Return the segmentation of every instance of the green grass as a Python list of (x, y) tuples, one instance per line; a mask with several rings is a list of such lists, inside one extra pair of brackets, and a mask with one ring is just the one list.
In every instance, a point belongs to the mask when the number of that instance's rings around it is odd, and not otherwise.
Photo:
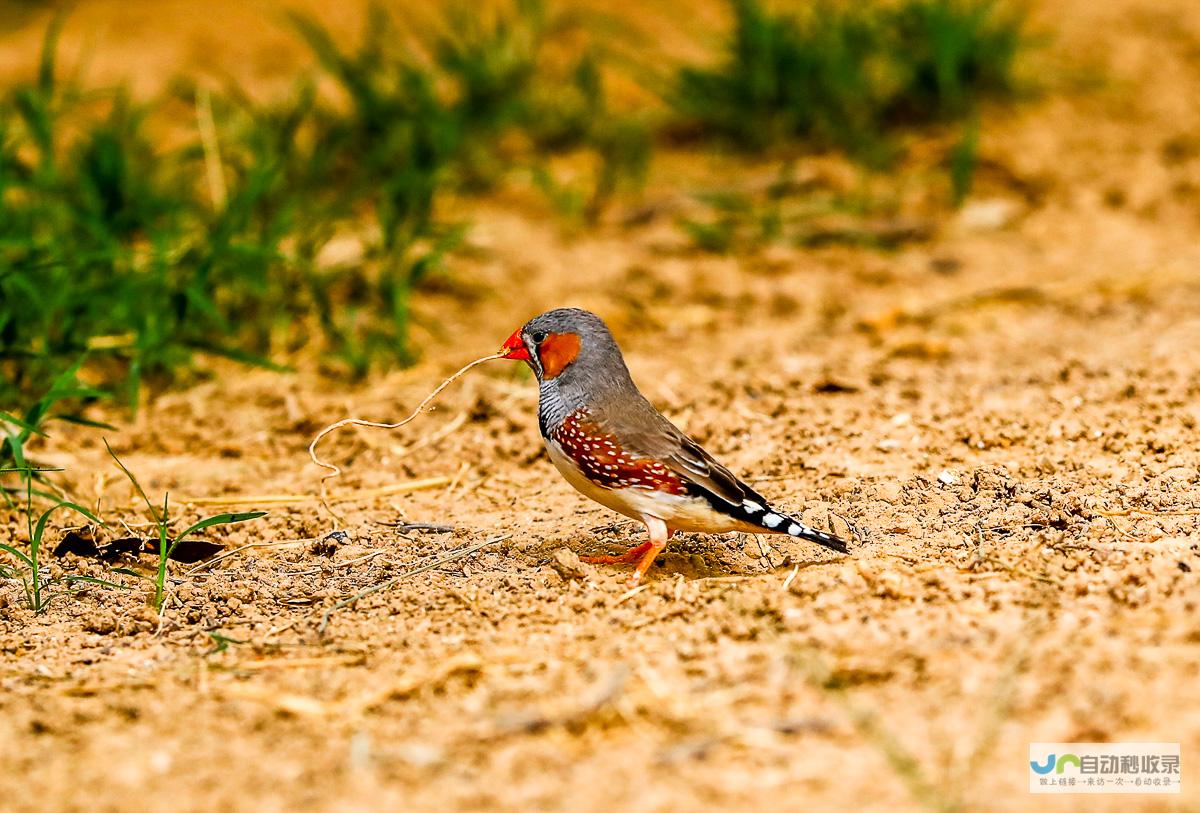
[(645, 117), (618, 114), (612, 109), (596, 55), (588, 51), (575, 64), (568, 79), (551, 96), (538, 98), (532, 107), (528, 130), (538, 153), (551, 153), (558, 149), (587, 151), (592, 157), (591, 177), (581, 182), (565, 183), (558, 181), (545, 163), (534, 163), (534, 181), (560, 213), (572, 220), (595, 224), (622, 187), (639, 188), (645, 179), (651, 159), (653, 134)]
[[(270, 367), (315, 354), (331, 369), (354, 377), (420, 356), (410, 339), (415, 293), (432, 281), (467, 236), (468, 224), (447, 217), (444, 199), (486, 191), (517, 177), (529, 178), (568, 220), (597, 222), (623, 187), (638, 187), (647, 171), (654, 134), (645, 113), (617, 112), (604, 85), (604, 43), (586, 43), (572, 62), (545, 58), (553, 38), (580, 33), (535, 0), (514, 0), (500, 6), (452, 5), (431, 25), (406, 28), (377, 6), (358, 40), (345, 44), (311, 18), (294, 14), (289, 23), (311, 50), (317, 66), (283, 98), (257, 102), (232, 85), (218, 91), (180, 79), (164, 98), (137, 102), (122, 88), (92, 88), (56, 63), (59, 19), (47, 29), (37, 76), (0, 94), (0, 406), (14, 430), (0, 447), (0, 465), (24, 466), (18, 455), (34, 429), (15, 422), (73, 366), (90, 386), (54, 398), (76, 405), (109, 394), (134, 407), (147, 382), (164, 385), (196, 375), (199, 353)], [(978, 151), (980, 102), (1015, 92), (1014, 62), (1028, 41), (1022, 15), (997, 0), (905, 0), (865, 4), (822, 0), (785, 14), (752, 0), (733, 0), (734, 26), (727, 49), (714, 66), (679, 68), (671, 97), (676, 115), (698, 131), (753, 150), (796, 140), (883, 164), (895, 154), (896, 129), (933, 122), (958, 123), (964, 135), (947, 160), (955, 203), (967, 194)], [(733, 251), (755, 230), (766, 239), (808, 240), (788, 223), (810, 215), (767, 202), (715, 201), (713, 218), (683, 222), (700, 246)], [(590, 166), (590, 172), (557, 175), (556, 155)], [(810, 212), (845, 203), (817, 197), (805, 204)], [(335, 239), (353, 252), (328, 251)]]
[[(1021, 86), (1016, 73), (1017, 58), (1032, 44), (1022, 8), (999, 0), (896, 0), (858, 3), (829, 0), (779, 7), (757, 0), (730, 0), (734, 23), (722, 55), (709, 66), (685, 65), (678, 70), (669, 97), (677, 116), (676, 130), (753, 152), (785, 147), (785, 154), (794, 154), (797, 143), (810, 149), (842, 151), (863, 164), (867, 173), (894, 167), (905, 135), (915, 128), (933, 127), (940, 138), (959, 131), (945, 158), (949, 203), (958, 207), (970, 192), (980, 146), (984, 102), (1013, 98)], [(764, 191), (748, 194), (735, 190), (699, 196), (706, 213), (680, 218), (680, 225), (700, 250), (721, 253), (751, 249), (769, 242), (787, 242), (801, 247), (835, 243), (885, 249), (927, 236), (925, 228), (902, 217), (893, 202), (873, 196), (819, 188), (798, 190), (785, 179)]]
[(792, 162), (784, 164), (771, 182), (752, 189), (735, 188), (704, 193), (696, 196), (696, 212), (680, 218), (679, 225), (698, 250), (714, 253), (748, 253), (768, 244), (787, 244), (802, 248), (836, 244), (856, 246), (878, 250), (894, 249), (907, 242), (929, 237), (922, 221), (903, 217), (895, 190), (888, 184), (881, 184), (877, 175), (863, 171), (857, 186), (843, 188), (823, 178), (797, 179)]
[[(6, 489), (5, 500), (24, 515), (27, 528), (27, 549), (22, 549), (14, 544), (0, 543), (0, 579), (20, 581), (28, 608), (37, 613), (43, 612), (53, 600), (68, 593), (61, 587), (84, 583), (125, 590), (124, 585), (89, 576), (70, 574), (47, 577), (43, 565), (43, 551), (48, 525), (53, 515), (62, 510), (73, 512), (100, 526), (106, 526), (105, 522), (85, 507), (44, 490), (35, 490), (33, 486), (38, 477), (53, 470), (22, 465), (0, 468), (0, 474), (19, 474), (24, 487), (24, 505), (17, 505)], [(153, 604), (156, 610), (162, 610), (168, 562), (180, 544), (191, 535), (215, 526), (241, 523), (267, 516), (265, 511), (220, 514), (201, 519), (172, 537), (168, 495), (164, 495), (161, 509), (152, 503), (134, 474), (123, 463), (105, 440), (105, 446), (113, 460), (130, 481), (146, 505), (157, 532), (158, 542)], [(6, 422), (31, 433), (35, 426), (13, 416), (5, 416)], [(50, 507), (39, 512), (34, 503), (35, 497), (50, 502)], [(12, 454), (23, 461), (20, 445), (12, 445)], [(138, 576), (134, 571), (118, 569), (113, 572)]]
[[(56, 28), (49, 29), (38, 81), (13, 90), (0, 108), (0, 196), (7, 213), (0, 225), (0, 334), (3, 338), (0, 401), (9, 402), (40, 387), (69, 361), (90, 350), (90, 370), (134, 404), (143, 381), (188, 370), (196, 352), (214, 353), (261, 365), (272, 349), (300, 347), (315, 326), (326, 351), (357, 375), (383, 356), (411, 360), (405, 344), (409, 291), (445, 246), (431, 213), (445, 154), (443, 121), (430, 90), (434, 79), (412, 69), (385, 110), (357, 109), (341, 116), (309, 90), (262, 110), (235, 93), (229, 99), (195, 95), (213, 132), (172, 153), (155, 148), (146, 120), (161, 108), (134, 106), (121, 90), (85, 91), (75, 82), (61, 80), (54, 66)], [(337, 230), (366, 210), (377, 214), (381, 236), (359, 269), (317, 268), (316, 256)], [(412, 246), (427, 239), (434, 247), (418, 254)]]
[(158, 539), (158, 558), (154, 584), (153, 605), (156, 611), (162, 612), (168, 562), (180, 543), (193, 534), (214, 526), (236, 524), (267, 516), (265, 511), (256, 511), (236, 513), (225, 513), (203, 518), (172, 538), (170, 534), (170, 525), (169, 494), (164, 494), (161, 510), (150, 500), (137, 478), (124, 464), (105, 439), (104, 444), (109, 454), (134, 487), (137, 493), (146, 505), (148, 513), (156, 528)]
[[(90, 88), (55, 64), (60, 19), (48, 28), (37, 77), (0, 98), (0, 409), (27, 402), (82, 356), (91, 382), (134, 406), (146, 381), (166, 383), (190, 376), (197, 354), (214, 354), (268, 367), (313, 343), (330, 369), (361, 377), (374, 367), (411, 363), (420, 353), (409, 341), (414, 293), (444, 269), (445, 260), (464, 240), (468, 224), (446, 220), (438, 205), (447, 194), (475, 193), (503, 182), (516, 169), (538, 167), (549, 153), (580, 150), (595, 155), (595, 177), (579, 208), (595, 218), (626, 177), (641, 178), (650, 152), (647, 132), (608, 110), (598, 69), (590, 55), (565, 76), (542, 66), (547, 39), (561, 28), (535, 0), (517, 0), (484, 13), (468, 3), (449, 7), (440, 23), (417, 31), (404, 31), (378, 6), (357, 42), (345, 45), (313, 19), (295, 14), (289, 22), (316, 57), (316, 74), (299, 80), (292, 94), (263, 104), (233, 86), (217, 92), (181, 79), (167, 98), (135, 103), (122, 88)], [(321, 253), (335, 237), (358, 244), (353, 261), (330, 262)], [(166, 128), (184, 139), (181, 146), (165, 148), (155, 134)]]
[(896, 0), (890, 3), (819, 0), (788, 12), (774, 11), (758, 0), (731, 0), (735, 23), (723, 56), (712, 66), (684, 66), (678, 72), (670, 98), (680, 117), (694, 132), (723, 139), (743, 149), (758, 150), (799, 138), (821, 148), (842, 149), (876, 164), (885, 164), (895, 151), (888, 136), (900, 127), (969, 118), (982, 100), (1008, 96), (1016, 91), (1015, 59), (1028, 42), (1023, 13), (996, 0)]
[(61, 78), (55, 64), (56, 27), (50, 27), (37, 80), (11, 90), (0, 105), (0, 259), (0, 401), (7, 405), (42, 389), (82, 356), (111, 389), (123, 389), (132, 399), (143, 377), (187, 365), (196, 349), (245, 356), (233, 339), (235, 311), (224, 304), (224, 287), (241, 287), (240, 268), (249, 263), (262, 264), (277, 253), (267, 240), (242, 228), (221, 241), (221, 227), (230, 225), (234, 212), (209, 212), (197, 198), (188, 180), (193, 165), (186, 154), (166, 155), (154, 147), (145, 127), (149, 109), (131, 102), (121, 90), (87, 92), (74, 80)]
[[(102, 398), (105, 394), (80, 382), (76, 375), (83, 362), (82, 358), (57, 375), (45, 391), (19, 414), (0, 411), (0, 502), (24, 515), (27, 533), (27, 550), (17, 547), (15, 538), (8, 544), (0, 544), (0, 579), (15, 580), (21, 583), (27, 606), (36, 613), (43, 612), (53, 599), (65, 594), (58, 586), (80, 583), (91, 583), (109, 587), (122, 587), (117, 584), (72, 573), (47, 579), (43, 572), (42, 551), (47, 524), (53, 514), (65, 508), (103, 525), (91, 512), (65, 498), (61, 490), (47, 475), (60, 469), (40, 467), (32, 460), (26, 447), (34, 437), (46, 437), (53, 422), (72, 422), (95, 427), (112, 428), (83, 417), (78, 411), (65, 412), (60, 410), (65, 402), (78, 405)], [(50, 506), (39, 514), (35, 506), (35, 499)], [(10, 486), (1, 481), (16, 475), (18, 486)]]
[[(904, 735), (888, 723), (886, 716), (855, 698), (853, 687), (844, 684), (821, 653), (799, 650), (792, 654), (791, 664), (796, 667), (808, 684), (844, 713), (862, 741), (876, 751), (896, 778), (906, 788), (918, 807), (938, 813), (959, 813), (979, 806), (970, 793), (981, 771), (991, 761), (1002, 731), (1011, 720), (1018, 679), (1028, 670), (1030, 661), (1025, 647), (1019, 645), (1003, 656), (998, 665), (996, 680), (990, 695), (980, 699), (976, 723), (966, 753), (953, 753), (948, 747), (943, 762), (951, 767), (935, 772), (905, 742)], [(1034, 640), (1036, 636), (1028, 635), (1018, 639), (1022, 641)], [(1035, 623), (1025, 632), (1034, 632)]]
[(971, 190), (978, 158), (980, 131), (980, 121), (977, 116), (970, 119), (965, 123), (961, 137), (950, 152), (948, 161), (952, 204), (957, 207), (962, 204)]
[[(38, 481), (41, 488), (29, 494), (55, 500), (57, 495), (44, 491), (55, 487), (43, 477), (43, 471), (30, 461), (26, 447), (32, 438), (47, 436), (49, 423), (57, 421), (110, 429), (114, 427), (87, 419), (77, 411), (60, 411), (63, 403), (84, 404), (107, 397), (105, 393), (80, 382), (76, 377), (84, 358), (80, 359), (56, 376), (47, 389), (19, 414), (0, 411), (0, 473), (19, 473), (24, 486), (18, 492), (32, 487), (32, 481)], [(10, 507), (15, 506), (10, 487), (4, 486), (0, 488), (0, 500)]]
[[(217, 91), (179, 80), (167, 98), (136, 102), (121, 88), (90, 88), (56, 63), (59, 20), (49, 27), (36, 77), (0, 96), (0, 410), (31, 402), (80, 357), (92, 386), (135, 406), (146, 381), (167, 383), (194, 375), (196, 354), (214, 354), (269, 367), (315, 349), (329, 368), (360, 377), (376, 367), (409, 363), (420, 354), (409, 340), (415, 296), (467, 237), (467, 224), (446, 219), (444, 197), (487, 191), (515, 176), (529, 177), (565, 217), (581, 222), (597, 222), (623, 186), (639, 186), (648, 169), (653, 133), (644, 114), (618, 113), (608, 100), (599, 44), (586, 45), (573, 63), (549, 68), (544, 51), (556, 36), (579, 33), (534, 0), (514, 0), (486, 9), (455, 3), (433, 25), (406, 28), (376, 6), (356, 43), (343, 43), (313, 19), (295, 14), (289, 22), (310, 49), (318, 67), (283, 98), (259, 103), (234, 86)], [(1014, 92), (1013, 63), (1026, 41), (1023, 16), (994, 0), (896, 0), (882, 5), (820, 0), (789, 15), (769, 10), (755, 0), (734, 0), (735, 24), (726, 52), (714, 67), (680, 68), (672, 97), (677, 114), (702, 132), (751, 149), (797, 139), (882, 162), (895, 152), (889, 135), (898, 127), (937, 121), (966, 121), (963, 139), (949, 159), (954, 200), (967, 194), (978, 145), (978, 104)], [(714, 221), (683, 224), (703, 244), (717, 249), (738, 244), (724, 213)], [(572, 155), (590, 164), (590, 171), (567, 180), (552, 169), (555, 155)], [(353, 259), (334, 261), (326, 250), (334, 239), (354, 244)], [(168, 148), (157, 134), (166, 127), (175, 134)]]
[(26, 499), (23, 511), (26, 517), (28, 552), (9, 544), (0, 543), (0, 553), (8, 557), (8, 562), (0, 560), (0, 578), (20, 581), (28, 608), (37, 614), (46, 610), (53, 600), (65, 594), (64, 586), (82, 583), (118, 588), (122, 585), (87, 576), (69, 574), (55, 577), (46, 577), (42, 562), (42, 551), (48, 522), (55, 513), (61, 510), (71, 511), (103, 526), (102, 521), (83, 506), (47, 495), (41, 495), (52, 500), (52, 506), (39, 514), (34, 506), (33, 474), (44, 471), (18, 467), (15, 469), (0, 469), (0, 472), (21, 473), (26, 487)]

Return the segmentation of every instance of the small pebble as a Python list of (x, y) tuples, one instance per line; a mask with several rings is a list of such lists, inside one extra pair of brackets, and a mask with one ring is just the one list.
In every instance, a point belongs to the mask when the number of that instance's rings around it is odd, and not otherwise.
[(577, 580), (584, 580), (591, 574), (587, 567), (580, 559), (576, 552), (566, 547), (560, 547), (554, 551), (550, 563), (551, 567), (566, 581)]

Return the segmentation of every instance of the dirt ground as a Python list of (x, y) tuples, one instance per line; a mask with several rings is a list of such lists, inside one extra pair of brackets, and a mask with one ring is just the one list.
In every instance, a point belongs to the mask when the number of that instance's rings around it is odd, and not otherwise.
[[(344, 415), (396, 420), (446, 374), (496, 346), (529, 315), (571, 303), (608, 318), (647, 397), (782, 507), (855, 540), (847, 559), (785, 539), (764, 555), (752, 537), (677, 537), (638, 593), (627, 593), (621, 567), (564, 567), (556, 551), (617, 552), (639, 541), (639, 528), (576, 495), (547, 462), (536, 431), (536, 388), (523, 367), (493, 363), (448, 390), (438, 410), (402, 431), (345, 430), (323, 449), (348, 467), (335, 495), (443, 476), (437, 488), (338, 501), (339, 524), (311, 500), (270, 505), (266, 520), (210, 534), (237, 552), (210, 564), (176, 567), (161, 621), (140, 592), (91, 589), (36, 618), (21, 606), (15, 584), (0, 584), (0, 810), (697, 810), (716, 806), (752, 810), (1200, 810), (1193, 771), (1200, 748), (1200, 239), (1200, 8), (1191, 2), (1041, 3), (1050, 64), (1063, 65), (1052, 92), (988, 123), (978, 187), (963, 211), (940, 219), (934, 237), (887, 252), (834, 246), (717, 257), (692, 251), (670, 216), (672, 178), (751, 176), (774, 171), (669, 154), (658, 161), (647, 200), (666, 213), (632, 226), (566, 233), (541, 211), (504, 200), (470, 204), (475, 251), (454, 265), (456, 283), (421, 299), (423, 363), (349, 389), (310, 374), (283, 375), (215, 365), (211, 379), (155, 399), (110, 440), (153, 495), (168, 491), (187, 519), (216, 510), (188, 500), (314, 493), (318, 475), (304, 451), (316, 429)], [(1030, 741), (1179, 741), (1185, 772), (1182, 797), (1027, 796), (1025, 765)], [(37, 452), (60, 466), (76, 494), (134, 522), (133, 496), (92, 431), (61, 428)], [(338, 600), (393, 577), (395, 585), (334, 613), (322, 636), (319, 619)], [(397, 532), (393, 522), (431, 523), (451, 530)], [(411, 576), (409, 571), (479, 544), (478, 550)], [(73, 570), (101, 575), (100, 565), (64, 559)]]

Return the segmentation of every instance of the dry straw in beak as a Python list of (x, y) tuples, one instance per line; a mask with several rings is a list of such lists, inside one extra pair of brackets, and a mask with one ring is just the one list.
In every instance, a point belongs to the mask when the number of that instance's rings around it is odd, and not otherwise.
[(382, 423), (353, 418), (342, 419), (322, 429), (314, 438), (308, 448), (309, 456), (315, 464), (328, 470), (327, 474), (323, 475), (320, 482), (320, 497), (322, 505), (337, 519), (338, 516), (327, 503), (327, 480), (340, 475), (342, 471), (337, 465), (323, 461), (316, 455), (316, 447), (324, 436), (341, 427), (348, 425), (353, 425), (386, 429), (394, 429), (402, 427), (414, 419), (450, 384), (475, 367), (486, 362), (505, 358), (504, 353), (496, 353), (472, 361), (439, 384), (414, 410), (409, 416), (396, 423)]

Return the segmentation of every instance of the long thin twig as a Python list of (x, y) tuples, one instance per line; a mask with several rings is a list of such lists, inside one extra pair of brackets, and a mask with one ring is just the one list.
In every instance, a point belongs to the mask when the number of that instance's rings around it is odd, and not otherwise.
[(381, 522), (380, 525), (394, 529), (398, 533), (405, 533), (411, 531), (425, 531), (439, 533), (444, 533), (453, 532), (453, 526), (432, 523), (414, 522), (398, 522), (394, 523), (386, 522)]
[(1099, 516), (1107, 518), (1118, 517), (1125, 517), (1133, 515), (1152, 516), (1195, 516), (1200, 515), (1200, 509), (1184, 510), (1164, 510), (1137, 508), (1129, 508), (1118, 511), (1100, 511), (1094, 512)]
[(317, 575), (325, 572), (328, 570), (334, 570), (353, 566), (360, 563), (382, 555), (388, 551), (385, 550), (378, 550), (360, 557), (342, 562), (336, 563), (323, 568), (315, 568), (307, 570), (294, 572), (286, 572), (281, 575), (291, 577), (313, 575)]
[[(317, 498), (310, 494), (276, 494), (272, 495), (231, 495), (227, 497), (209, 497), (182, 499), (178, 502), (188, 505), (276, 505), (299, 504), (310, 502)], [(327, 498), (329, 502), (345, 502), (391, 495), (445, 486), (453, 481), (447, 476), (436, 477), (406, 481), (382, 487), (356, 491)]]
[(509, 535), (505, 534), (491, 537), (477, 544), (445, 554), (426, 563), (364, 590), (348, 598), (338, 602), (323, 612), (318, 628), (318, 634), (323, 635), (332, 614), (338, 610), (355, 604), (363, 598), (387, 589), (406, 579), (439, 567), (469, 555), (485, 547), (507, 539)]
[(324, 436), (343, 426), (352, 425), (388, 429), (393, 429), (402, 427), (414, 419), (450, 384), (473, 368), (486, 362), (503, 358), (504, 353), (495, 353), (472, 361), (439, 384), (416, 408), (411, 414), (399, 422), (391, 423), (374, 422), (356, 418), (348, 418), (340, 420), (322, 429), (314, 438), (307, 449), (313, 463), (328, 470), (327, 474), (323, 475), (320, 482), (320, 497), (322, 505), (337, 519), (338, 515), (330, 508), (327, 498), (327, 479), (341, 475), (341, 468), (334, 464), (323, 461), (316, 455), (316, 447)]
[(194, 567), (184, 572), (182, 576), (189, 576), (210, 568), (218, 562), (251, 549), (260, 548), (300, 545), (313, 542), (323, 537), (312, 537), (304, 539), (259, 543), (250, 543), (225, 552)]

